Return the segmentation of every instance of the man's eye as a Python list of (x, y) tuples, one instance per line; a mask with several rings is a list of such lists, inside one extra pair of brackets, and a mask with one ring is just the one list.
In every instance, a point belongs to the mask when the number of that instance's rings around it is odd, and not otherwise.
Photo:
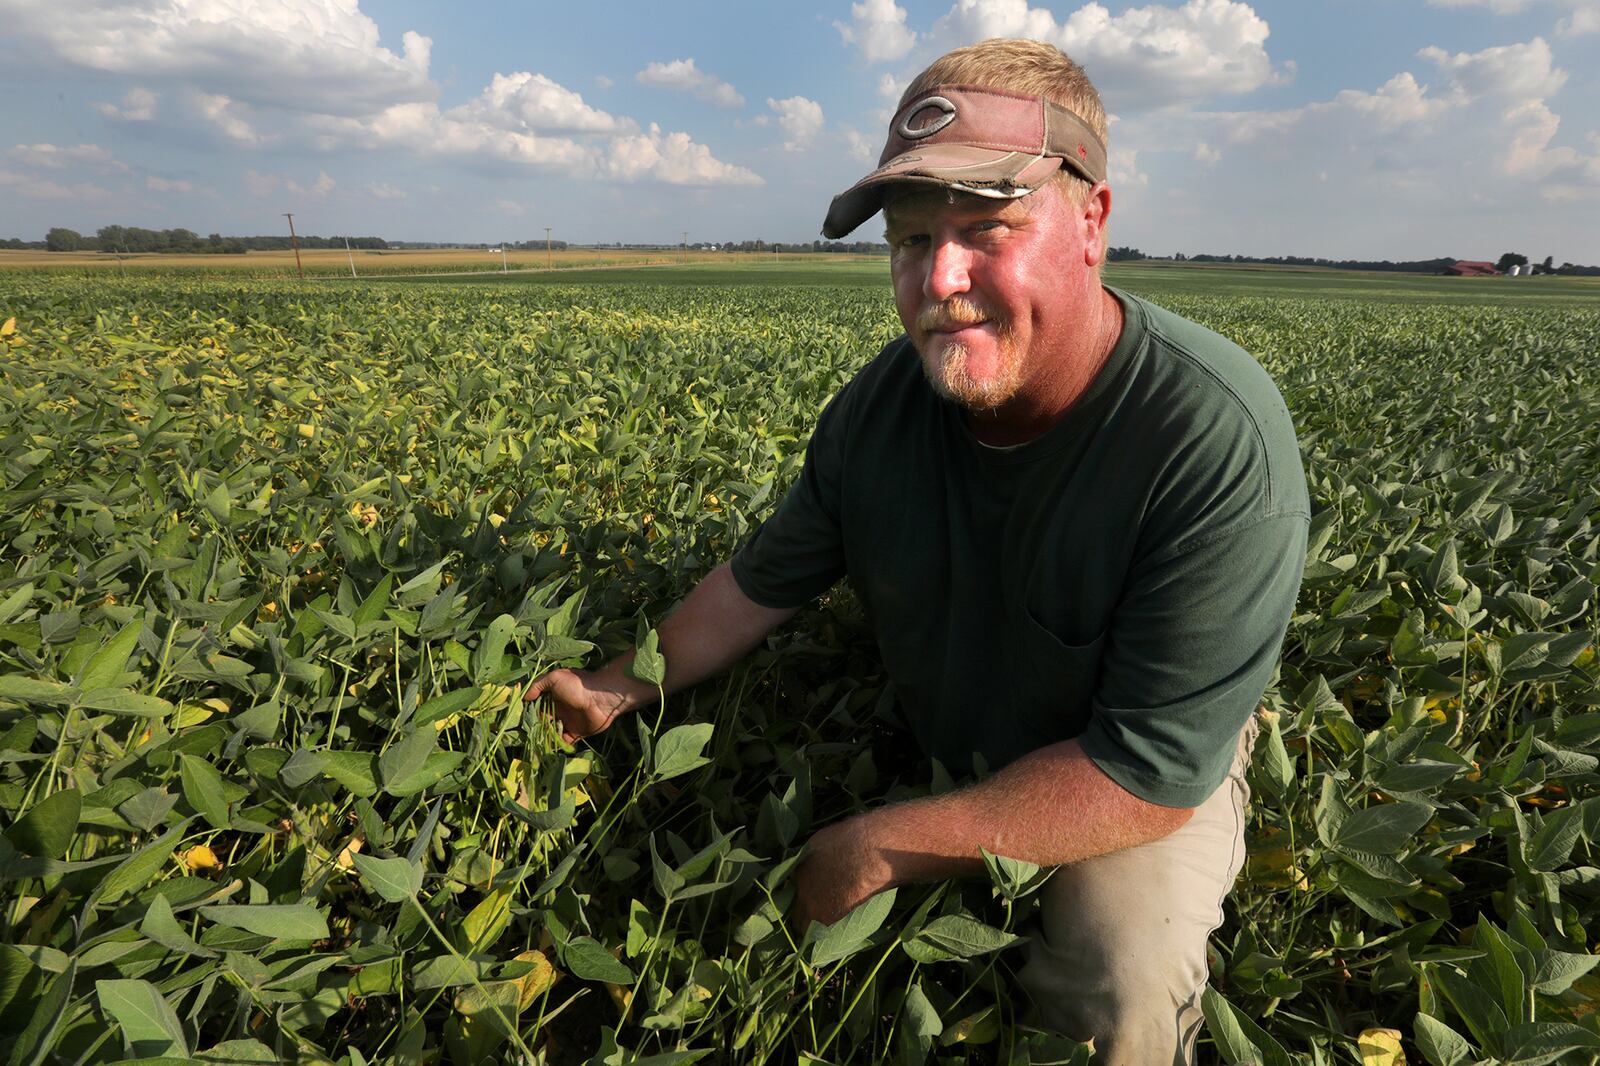
[(901, 249), (906, 249), (919, 247), (927, 242), (927, 235), (923, 234), (911, 234), (900, 237), (892, 242), (895, 247)]

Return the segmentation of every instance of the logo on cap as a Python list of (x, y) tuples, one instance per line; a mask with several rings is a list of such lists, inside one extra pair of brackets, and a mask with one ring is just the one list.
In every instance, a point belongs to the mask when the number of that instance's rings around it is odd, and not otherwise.
[[(930, 96), (921, 101), (908, 111), (895, 130), (898, 134), (908, 140), (919, 140), (934, 135), (954, 121), (956, 117), (956, 106), (944, 96)], [(916, 127), (910, 126), (911, 120), (929, 108), (938, 109), (942, 114), (927, 124)]]

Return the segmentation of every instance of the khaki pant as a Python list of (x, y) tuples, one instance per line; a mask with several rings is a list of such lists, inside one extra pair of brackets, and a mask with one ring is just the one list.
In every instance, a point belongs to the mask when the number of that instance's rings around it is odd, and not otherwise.
[(1244, 836), (1249, 790), (1244, 777), (1258, 725), (1254, 716), (1242, 732), (1228, 778), (1181, 829), (1158, 841), (1059, 868), (1042, 890), (1040, 911), (1019, 979), (1034, 1003), (1031, 1023), (1083, 1041), (1092, 1039), (1097, 1051), (1095, 1062), (1107, 1066), (1189, 1066), (1202, 1020), (1200, 1002), (1207, 975), (1207, 938), (1223, 921), (1222, 905), (1245, 860)]

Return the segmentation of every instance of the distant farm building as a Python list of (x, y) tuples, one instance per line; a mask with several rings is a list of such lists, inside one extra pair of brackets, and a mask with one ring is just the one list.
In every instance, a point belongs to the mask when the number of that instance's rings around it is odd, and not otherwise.
[(1500, 274), (1494, 264), (1486, 261), (1458, 261), (1444, 269), (1443, 274), (1450, 276), (1492, 276)]

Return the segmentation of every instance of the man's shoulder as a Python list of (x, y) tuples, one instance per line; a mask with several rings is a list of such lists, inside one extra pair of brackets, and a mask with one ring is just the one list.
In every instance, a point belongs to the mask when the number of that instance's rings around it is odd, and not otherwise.
[(887, 344), (871, 359), (851, 376), (828, 403), (824, 421), (834, 422), (833, 429), (848, 432), (855, 428), (863, 413), (872, 412), (867, 424), (881, 426), (891, 410), (914, 405), (926, 395), (913, 387), (921, 375), (919, 359), (907, 336), (903, 334)]
[(1159, 435), (1172, 450), (1172, 458), (1188, 477), (1209, 470), (1213, 476), (1230, 467), (1240, 474), (1253, 469), (1252, 481), (1259, 478), (1263, 515), (1307, 512), (1308, 504), (1293, 420), (1278, 387), (1256, 357), (1220, 333), (1142, 298), (1117, 294), (1137, 311), (1148, 342), (1138, 394), (1145, 411), (1160, 421), (1167, 432)]

